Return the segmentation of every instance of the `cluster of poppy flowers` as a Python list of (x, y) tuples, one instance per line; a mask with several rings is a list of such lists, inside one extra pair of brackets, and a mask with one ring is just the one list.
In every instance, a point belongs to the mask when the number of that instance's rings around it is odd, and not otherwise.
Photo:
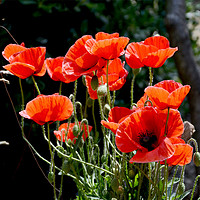
[[(118, 33), (109, 34), (104, 32), (100, 32), (95, 35), (95, 39), (90, 35), (85, 35), (76, 41), (69, 49), (64, 57), (50, 58), (45, 59), (46, 47), (26, 48), (23, 42), (21, 45), (13, 44), (7, 45), (2, 53), (4, 58), (8, 60), (9, 64), (4, 66), (4, 68), (20, 78), (25, 79), (32, 75), (37, 76), (43, 76), (47, 70), (49, 75), (52, 80), (67, 83), (73, 82), (83, 75), (85, 76), (86, 84), (90, 98), (94, 99), (98, 99), (97, 90), (90, 85), (94, 76), (98, 77), (98, 85), (103, 85), (107, 83), (110, 91), (119, 90), (125, 83), (128, 72), (124, 67), (125, 63), (119, 57), (125, 54), (125, 60), (130, 67), (135, 69), (147, 66), (154, 68), (161, 67), (167, 59), (171, 57), (178, 49), (169, 47), (169, 42), (164, 36), (156, 36), (150, 37), (141, 42), (133, 42), (129, 44), (129, 38), (125, 37), (119, 37)], [(111, 130), (116, 136), (116, 145), (119, 150), (123, 152), (129, 152), (136, 151), (136, 153), (130, 161), (142, 163), (147, 162), (154, 162), (167, 160), (168, 165), (184, 165), (190, 162), (192, 157), (192, 147), (184, 142), (181, 138), (184, 129), (182, 120), (178, 108), (190, 90), (190, 86), (184, 86), (171, 80), (167, 80), (146, 88), (144, 96), (137, 102), (137, 106), (131, 109), (119, 107), (115, 107), (110, 110), (108, 121), (102, 120), (102, 125)], [(19, 115), (32, 120), (41, 125), (47, 122), (62, 121), (67, 119), (72, 115), (73, 109), (73, 105), (69, 98), (62, 95), (55, 94), (51, 95), (40, 95), (27, 104), (25, 110), (21, 111)], [(58, 140), (62, 140), (74, 139), (73, 130), (75, 123), (67, 124), (63, 123), (60, 127), (58, 131), (53, 131)], [(144, 106), (146, 99), (152, 100), (153, 106), (148, 105)], [(64, 130), (69, 130), (66, 138)], [(83, 139), (88, 136), (87, 130), (84, 135)], [(89, 132), (93, 128), (89, 125)]]

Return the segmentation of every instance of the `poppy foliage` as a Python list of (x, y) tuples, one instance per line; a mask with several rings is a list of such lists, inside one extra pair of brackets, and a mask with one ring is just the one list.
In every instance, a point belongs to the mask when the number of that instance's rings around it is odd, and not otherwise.
[(16, 76), (22, 79), (25, 79), (32, 75), (38, 76), (42, 76), (45, 74), (46, 70), (44, 63), (46, 51), (46, 47), (41, 47), (25, 48), (23, 42), (21, 45), (11, 44), (7, 45), (2, 53), (3, 57), (8, 60), (10, 64), (3, 66), (5, 69), (9, 71)]
[(29, 102), (27, 104), (25, 110), (24, 110), (19, 113), (22, 117), (30, 119), (34, 121), (40, 125), (44, 125), (47, 122), (51, 123), (57, 121), (62, 121), (69, 118), (72, 114), (73, 110), (73, 106), (71, 100), (65, 96), (56, 94), (52, 94), (54, 95), (39, 95), (35, 98)]

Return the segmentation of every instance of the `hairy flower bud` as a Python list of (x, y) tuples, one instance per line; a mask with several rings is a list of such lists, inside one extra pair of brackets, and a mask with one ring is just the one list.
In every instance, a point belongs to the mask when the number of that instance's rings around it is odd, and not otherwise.
[(104, 85), (100, 85), (97, 90), (97, 94), (100, 96), (106, 96), (107, 94), (107, 88), (106, 84)]
[(135, 177), (135, 171), (132, 169), (130, 169), (128, 173), (128, 175), (130, 179), (134, 179)]
[(111, 182), (111, 187), (113, 191), (117, 191), (117, 190), (119, 187), (119, 183), (118, 178), (114, 177)]
[(70, 172), (71, 166), (71, 161), (70, 161), (67, 159), (65, 159), (62, 164), (62, 169), (66, 174)]
[(200, 166), (200, 153), (199, 152), (195, 152), (193, 156), (193, 160), (194, 164), (198, 167)]
[(185, 189), (185, 184), (183, 182), (179, 184), (177, 190), (178, 195), (180, 195), (184, 193)]
[(51, 184), (53, 181), (54, 174), (51, 170), (48, 174), (48, 179)]
[(79, 131), (79, 126), (75, 124), (72, 131), (73, 131), (73, 135), (76, 137), (78, 135)]
[(98, 77), (96, 75), (92, 77), (91, 84), (92, 89), (95, 90), (98, 88), (99, 84)]

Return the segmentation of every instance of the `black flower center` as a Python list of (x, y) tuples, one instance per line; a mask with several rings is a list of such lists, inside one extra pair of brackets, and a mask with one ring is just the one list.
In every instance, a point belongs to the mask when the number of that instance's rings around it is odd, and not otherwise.
[(140, 145), (148, 149), (148, 151), (153, 151), (151, 150), (155, 149), (156, 145), (155, 144), (157, 140), (156, 134), (155, 136), (154, 133), (150, 132), (146, 131), (148, 132), (142, 133), (140, 133), (139, 136), (139, 141)]

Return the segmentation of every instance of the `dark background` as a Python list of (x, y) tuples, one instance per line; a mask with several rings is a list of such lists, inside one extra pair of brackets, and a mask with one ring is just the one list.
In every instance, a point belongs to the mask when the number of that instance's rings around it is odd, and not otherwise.
[[(94, 37), (97, 32), (102, 31), (110, 33), (117, 32), (122, 36), (130, 37), (130, 42), (143, 40), (147, 37), (151, 36), (156, 32), (167, 37), (164, 21), (165, 13), (165, 4), (163, 0), (146, 0), (142, 1), (128, 0), (95, 0), (81, 0), (83, 1), (63, 0), (53, 1), (49, 0), (11, 1), (5, 0), (0, 2), (0, 25), (8, 29), (12, 35), (19, 44), (24, 42), (26, 47), (46, 46), (47, 50), (46, 57), (51, 57), (64, 56), (72, 44), (79, 38), (86, 34), (92, 35)], [(53, 188), (46, 179), (49, 169), (48, 165), (31, 152), (21, 135), (20, 127), (16, 119), (20, 119), (18, 113), (21, 109), (21, 101), (19, 83), (18, 78), (13, 76), (3, 76), (10, 81), (10, 85), (6, 86), (0, 81), (0, 111), (1, 115), (0, 128), (0, 141), (8, 141), (10, 146), (0, 145), (0, 199), (43, 199), (52, 199), (53, 195)], [(49, 159), (48, 147), (43, 138), (40, 127), (26, 119), (25, 122), (25, 134), (28, 139), (42, 156)], [(173, 59), (169, 59), (164, 66), (156, 71), (154, 81), (155, 83), (164, 79), (170, 79), (179, 80)], [(59, 83), (52, 81), (47, 74), (42, 78), (35, 77), (43, 94), (52, 94), (58, 91)], [(148, 82), (148, 69), (143, 69), (136, 79), (135, 90), (135, 102), (143, 95), (143, 91)], [(130, 99), (130, 82), (132, 76), (130, 72), (126, 83), (117, 95), (116, 104), (125, 106), (129, 105)], [(63, 199), (74, 199), (76, 194), (76, 188), (74, 183), (69, 177), (65, 177), (63, 193)], [(33, 85), (32, 80), (29, 78), (22, 81), (26, 103), (37, 95)], [(2, 27), (0, 30), (0, 51), (2, 52), (6, 45), (14, 42), (7, 32)], [(83, 91), (85, 90), (80, 78), (78, 81), (78, 87), (77, 100), (84, 101)], [(69, 96), (73, 91), (73, 83), (63, 85), (63, 94)], [(182, 111), (183, 117), (187, 118), (188, 114), (188, 106), (186, 102)], [(0, 55), (0, 66), (6, 65), (7, 61)], [(7, 88), (10, 96), (10, 99), (5, 89)], [(16, 111), (16, 116), (12, 105), (13, 104)], [(125, 67), (129, 70), (128, 66)]]

